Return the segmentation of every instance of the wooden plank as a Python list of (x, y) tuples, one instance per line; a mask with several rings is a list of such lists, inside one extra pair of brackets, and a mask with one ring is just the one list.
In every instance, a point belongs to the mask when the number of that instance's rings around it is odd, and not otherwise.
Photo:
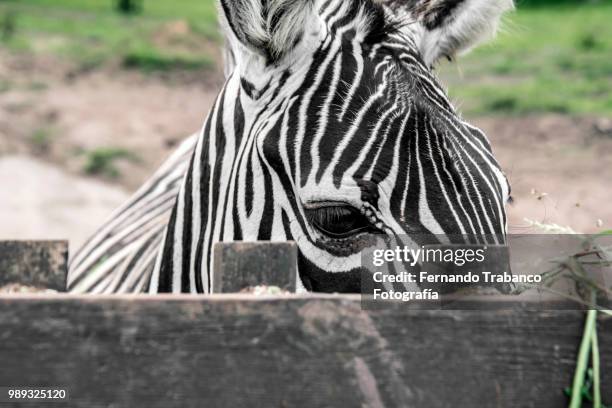
[(233, 242), (229, 243), (215, 243), (214, 254), (213, 283), (214, 293), (237, 293), (244, 289), (261, 285), (278, 287), (285, 291), (295, 293), (296, 289), (297, 267), (297, 245), (292, 242)]
[(0, 287), (10, 284), (17, 284), (60, 291), (66, 291), (66, 284), (68, 261), (68, 241), (0, 241)]
[[(483, 407), (561, 407), (567, 402), (562, 390), (571, 383), (585, 313), (578, 311), (525, 310), (519, 302), (513, 309), (486, 311), (452, 311), (412, 310), (397, 302), (376, 310), (362, 310), (359, 296), (295, 296), (268, 298), (245, 296), (178, 297), (78, 297), (68, 295), (53, 297), (0, 297), (0, 386), (30, 386), (67, 387), (70, 398), (60, 406), (199, 407)], [(599, 341), (602, 354), (603, 396), (608, 405), (612, 399), (612, 318), (599, 320)]]

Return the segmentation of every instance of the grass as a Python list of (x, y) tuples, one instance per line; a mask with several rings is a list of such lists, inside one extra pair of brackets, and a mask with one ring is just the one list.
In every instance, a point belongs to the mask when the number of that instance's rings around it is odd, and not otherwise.
[(10, 90), (11, 90), (12, 86), (10, 82), (0, 78), (0, 94), (7, 92)]
[(612, 115), (612, 24), (612, 1), (582, 2), (533, 0), (529, 2), (519, 2), (518, 11), (507, 18), (497, 39), (467, 55), (459, 58), (457, 64), (442, 64), (440, 74), (449, 87), (450, 94), (467, 114), (523, 114), (549, 112)]
[(166, 0), (144, 0), (142, 11), (134, 15), (125, 15), (116, 11), (112, 0), (0, 0), (0, 45), (13, 52), (46, 53), (69, 59), (86, 68), (94, 68), (112, 61), (117, 61), (126, 67), (148, 71), (178, 69), (206, 69), (215, 64), (210, 55), (211, 44), (219, 41), (214, 0), (182, 0), (177, 2)]
[(49, 149), (50, 145), (54, 132), (49, 128), (43, 127), (45, 128), (39, 128), (34, 131), (31, 136), (31, 140), (34, 147), (40, 152), (45, 152)]
[[(591, 403), (594, 408), (605, 408), (601, 400), (600, 367), (600, 358), (597, 337), (597, 310), (592, 309), (587, 312), (586, 321), (582, 339), (577, 358), (576, 367), (572, 387), (565, 390), (566, 394), (570, 397), (570, 408), (580, 408), (585, 400)], [(588, 369), (589, 361), (589, 354), (591, 357), (592, 368)]]
[[(595, 235), (585, 236), (575, 235), (580, 242), (580, 251), (576, 254), (551, 260), (552, 269), (542, 274), (544, 286), (540, 286), (537, 290), (547, 290), (570, 299), (588, 308), (582, 339), (576, 359), (576, 366), (571, 387), (567, 387), (564, 391), (570, 400), (569, 408), (579, 408), (586, 402), (595, 408), (610, 408), (602, 402), (601, 387), (600, 355), (597, 334), (597, 320), (598, 314), (612, 316), (612, 310), (608, 310), (598, 305), (598, 298), (606, 299), (612, 294), (612, 290), (594, 279), (588, 272), (589, 266), (601, 271), (612, 266), (612, 247), (608, 246), (609, 240), (602, 242), (601, 238), (606, 238), (612, 235), (612, 230), (607, 230)], [(565, 295), (550, 288), (558, 281), (572, 282), (576, 290), (576, 295)], [(538, 224), (537, 227), (548, 233), (561, 234), (577, 234), (557, 225)], [(518, 293), (529, 288), (518, 288)]]
[[(569, 0), (517, 0), (518, 10), (507, 18), (498, 39), (459, 59), (457, 64), (442, 64), (440, 73), (453, 98), (465, 113), (472, 115), (494, 114), (513, 115), (550, 112), (569, 114), (589, 114), (612, 115), (612, 34), (612, 0), (587, 1)], [(127, 69), (137, 69), (145, 72), (183, 70), (204, 70), (219, 64), (211, 54), (211, 50), (220, 40), (214, 0), (144, 0), (142, 10), (132, 16), (116, 12), (114, 0), (0, 0), (0, 46), (15, 52), (48, 53), (77, 62), (82, 68), (91, 70), (112, 61)]]
[(133, 161), (137, 159), (131, 151), (119, 148), (107, 147), (105, 148), (99, 148), (88, 152), (84, 169), (85, 172), (90, 175), (101, 175), (111, 178), (115, 178), (119, 177), (120, 173), (116, 166), (116, 160), (125, 159)]
[(196, 58), (186, 55), (166, 55), (152, 48), (145, 48), (143, 49), (130, 51), (125, 54), (122, 59), (122, 65), (126, 68), (137, 68), (145, 72), (162, 71), (170, 71), (175, 69), (186, 70), (194, 70), (214, 67), (215, 63), (212, 59), (207, 56)]

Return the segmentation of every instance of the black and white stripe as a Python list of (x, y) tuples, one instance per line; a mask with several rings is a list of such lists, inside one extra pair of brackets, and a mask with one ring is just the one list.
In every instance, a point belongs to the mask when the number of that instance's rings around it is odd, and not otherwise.
[[(434, 29), (421, 22), (406, 23), (405, 18), (416, 5), (385, 7), (368, 0), (311, 0), (294, 10), (295, 2), (268, 1), (238, 2), (221, 1), (235, 66), (205, 123), (188, 166), (184, 155), (167, 166), (174, 174), (185, 173), (177, 196), (176, 179), (164, 174), (153, 184), (172, 180), (172, 187), (158, 197), (147, 187), (104, 228), (72, 262), (72, 289), (97, 292), (141, 289), (146, 281), (150, 292), (210, 293), (213, 244), (224, 241), (296, 241), (299, 248), (299, 272), (303, 289), (319, 291), (359, 291), (360, 242), (364, 234), (375, 232), (394, 237), (408, 236), (420, 245), (420, 238), (440, 234), (482, 237), (491, 242), (503, 241), (506, 229), (505, 202), (510, 191), (484, 134), (459, 118), (429, 67), (434, 61), (424, 57), (438, 52), (421, 48), (432, 43), (427, 37)], [(161, 223), (147, 231), (143, 217), (168, 216), (168, 203), (175, 205), (164, 233)], [(260, 27), (246, 27), (243, 16), (261, 14)], [(286, 24), (301, 24), (286, 43), (279, 37), (287, 34)], [(466, 7), (480, 2), (465, 0), (466, 5), (449, 8), (448, 13), (466, 12)], [(109, 248), (117, 248), (108, 260), (89, 255), (107, 253)], [(458, 15), (439, 20), (456, 24)], [(156, 255), (155, 268), (150, 261)]]
[(163, 165), (148, 182), (139, 189), (129, 201), (113, 213), (108, 220), (83, 246), (71, 259), (68, 280), (68, 289), (73, 292), (82, 293), (129, 293), (146, 291), (149, 285), (151, 275), (167, 224), (196, 143), (199, 135), (193, 135), (180, 145), (177, 150)]

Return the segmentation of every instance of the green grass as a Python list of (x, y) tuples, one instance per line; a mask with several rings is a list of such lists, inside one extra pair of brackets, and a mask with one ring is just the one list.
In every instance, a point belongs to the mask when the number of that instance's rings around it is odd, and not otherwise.
[(11, 83), (5, 80), (0, 78), (0, 94), (10, 91), (12, 87)]
[(112, 178), (117, 178), (120, 174), (119, 170), (116, 167), (116, 161), (122, 159), (133, 161), (137, 160), (136, 156), (131, 152), (125, 149), (109, 147), (110, 148), (98, 148), (87, 153), (86, 162), (83, 170), (88, 174), (93, 175), (100, 175)]
[(484, 46), (465, 56), (458, 58), (458, 68), (453, 64), (443, 64), (440, 71), (453, 99), (459, 102), (463, 111), (469, 114), (523, 114), (549, 112), (557, 112), (573, 114), (612, 114), (612, 15), (612, 0), (602, 0), (595, 2), (561, 2), (556, 5), (544, 0), (532, 1), (521, 6), (520, 1), (518, 11), (507, 18), (499, 36), (493, 43)]
[(46, 151), (49, 147), (53, 134), (52, 130), (48, 128), (38, 128), (33, 132), (31, 136), (31, 140), (34, 146), (41, 151)]
[(180, 54), (168, 55), (164, 54), (153, 48), (144, 48), (128, 52), (123, 56), (122, 61), (123, 66), (127, 68), (137, 68), (146, 72), (161, 71), (168, 71), (176, 69), (185, 70), (194, 70), (213, 67), (215, 63), (212, 59), (207, 56), (202, 56), (197, 58), (187, 55), (178, 55)]
[[(466, 114), (523, 114), (549, 112), (612, 115), (612, 0), (517, 0), (519, 10), (507, 18), (498, 39), (459, 59), (457, 64), (443, 64), (440, 71), (452, 97)], [(115, 10), (114, 0), (0, 0), (0, 46), (16, 52), (49, 53), (75, 62), (85, 69), (95, 69), (112, 61), (127, 69), (137, 69), (145, 72), (207, 69), (220, 63), (210, 55), (211, 44), (219, 41), (214, 0), (143, 0), (143, 11), (133, 15), (122, 15)], [(6, 87), (0, 86), (1, 93)]]
[(47, 53), (72, 60), (89, 69), (116, 60), (129, 68), (141, 68), (147, 71), (177, 69), (207, 68), (214, 64), (209, 53), (210, 43), (219, 41), (214, 1), (210, 0), (145, 0), (142, 12), (134, 15), (124, 15), (116, 11), (112, 0), (2, 0), (0, 4), (0, 45), (15, 52)]
[[(162, 19), (177, 19), (189, 17), (195, 19), (199, 19), (207, 21), (216, 21), (216, 8), (214, 0), (144, 0), (143, 5), (142, 16), (147, 17), (156, 17)], [(111, 0), (3, 0), (4, 2), (13, 4), (28, 5), (44, 8), (50, 10), (56, 10), (61, 9), (66, 11), (87, 12), (97, 15), (108, 14), (118, 14), (115, 10), (115, 1)]]

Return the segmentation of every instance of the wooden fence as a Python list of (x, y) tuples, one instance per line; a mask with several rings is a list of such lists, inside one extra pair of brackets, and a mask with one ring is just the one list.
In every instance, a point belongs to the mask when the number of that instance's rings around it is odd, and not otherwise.
[[(487, 310), (415, 310), (395, 301), (370, 311), (362, 307), (360, 296), (297, 295), (258, 297), (247, 295), (180, 296), (80, 296), (61, 294), (57, 295), (0, 295), (0, 387), (50, 387), (67, 389), (68, 401), (25, 404), (9, 403), (0, 406), (138, 407), (557, 407), (568, 405), (563, 389), (571, 384), (585, 313), (577, 310), (555, 311), (507, 298), (492, 301)], [(603, 399), (612, 402), (612, 319), (599, 319), (599, 342), (602, 355)], [(455, 309), (470, 309), (470, 305), (458, 303)]]

